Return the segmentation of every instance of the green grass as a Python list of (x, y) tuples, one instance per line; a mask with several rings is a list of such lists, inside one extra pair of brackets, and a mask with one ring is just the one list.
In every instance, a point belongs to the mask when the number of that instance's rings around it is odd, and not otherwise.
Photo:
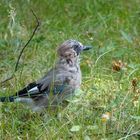
[[(92, 50), (81, 55), (81, 67), (83, 78), (81, 87), (83, 91), (83, 94), (64, 108), (59, 108), (55, 111), (47, 110), (45, 115), (41, 116), (26, 109), (20, 104), (14, 104), (6, 103), (1, 105), (0, 120), (0, 133), (1, 139), (9, 140), (20, 139), (45, 139), (49, 140), (54, 139), (61, 140), (59, 139), (110, 140), (127, 140), (136, 140), (140, 139), (140, 57), (140, 0), (120, 0), (116, 1), (112, 0), (58, 0), (19, 0), (21, 1), (15, 0), (10, 1), (6, 0), (1, 0), (0, 5), (0, 76), (1, 74), (0, 81), (1, 81), (10, 76), (13, 72), (16, 61), (22, 46), (26, 43), (36, 24), (33, 16), (30, 10), (31, 8), (34, 10), (41, 22), (40, 28), (24, 52), (19, 65), (18, 70), (15, 74), (15, 77), (0, 88), (0, 96), (7, 95), (11, 95), (28, 83), (37, 79), (44, 75), (55, 62), (57, 56), (55, 51), (58, 45), (62, 43), (64, 40), (72, 38), (78, 40), (84, 44), (93, 46)], [(116, 60), (120, 60), (127, 65), (119, 71), (114, 72), (112, 69), (112, 62)], [(137, 77), (137, 83), (136, 90), (133, 91), (132, 80)], [(102, 121), (102, 114), (110, 114), (109, 120)], [(15, 9), (16, 16), (9, 16), (9, 11), (11, 11)]]

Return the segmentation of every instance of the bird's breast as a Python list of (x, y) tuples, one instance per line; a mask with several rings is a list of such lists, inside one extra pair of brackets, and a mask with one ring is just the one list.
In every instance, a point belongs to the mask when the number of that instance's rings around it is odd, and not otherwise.
[(81, 84), (81, 72), (79, 71), (75, 72), (71, 72), (71, 74), (72, 75), (68, 76), (66, 80), (69, 82), (67, 83), (73, 87), (78, 88), (79, 88)]

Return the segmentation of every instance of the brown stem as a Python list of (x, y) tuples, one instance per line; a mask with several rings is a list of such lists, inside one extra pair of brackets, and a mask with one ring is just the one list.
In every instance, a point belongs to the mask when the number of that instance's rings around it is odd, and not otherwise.
[(13, 74), (11, 76), (0, 82), (0, 84), (2, 84), (10, 80), (14, 77), (14, 74), (18, 69), (19, 62), (24, 50), (28, 45), (34, 36), (37, 30), (40, 25), (39, 19), (37, 17), (33, 10), (31, 8), (31, 11), (36, 20), (37, 24), (34, 30), (33, 31), (33, 32), (26, 44), (24, 45), (20, 53), (16, 62), (15, 68)]

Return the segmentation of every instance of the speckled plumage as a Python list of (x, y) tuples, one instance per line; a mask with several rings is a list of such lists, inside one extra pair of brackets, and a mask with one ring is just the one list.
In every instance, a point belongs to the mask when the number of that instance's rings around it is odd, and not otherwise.
[(83, 50), (87, 50), (90, 48), (85, 46), (84, 46), (79, 42), (75, 40), (67, 40), (59, 46), (57, 50), (58, 56), (59, 57), (57, 62), (56, 63), (56, 64), (44, 77), (40, 79), (35, 82), (31, 83), (21, 90), (16, 93), (16, 95), (8, 97), (1, 97), (0, 100), (2, 102), (8, 101), (13, 102), (19, 102), (27, 104), (33, 111), (39, 111), (49, 106), (49, 105), (54, 106), (55, 106), (63, 102), (67, 97), (72, 96), (74, 95), (74, 91), (78, 88), (80, 88), (81, 82), (81, 72), (79, 62), (79, 55)]

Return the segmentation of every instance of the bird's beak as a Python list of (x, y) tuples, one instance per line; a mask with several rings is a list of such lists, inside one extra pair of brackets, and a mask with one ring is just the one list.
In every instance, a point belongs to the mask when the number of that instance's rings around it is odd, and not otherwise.
[(90, 46), (83, 46), (83, 51), (89, 50), (93, 47)]

